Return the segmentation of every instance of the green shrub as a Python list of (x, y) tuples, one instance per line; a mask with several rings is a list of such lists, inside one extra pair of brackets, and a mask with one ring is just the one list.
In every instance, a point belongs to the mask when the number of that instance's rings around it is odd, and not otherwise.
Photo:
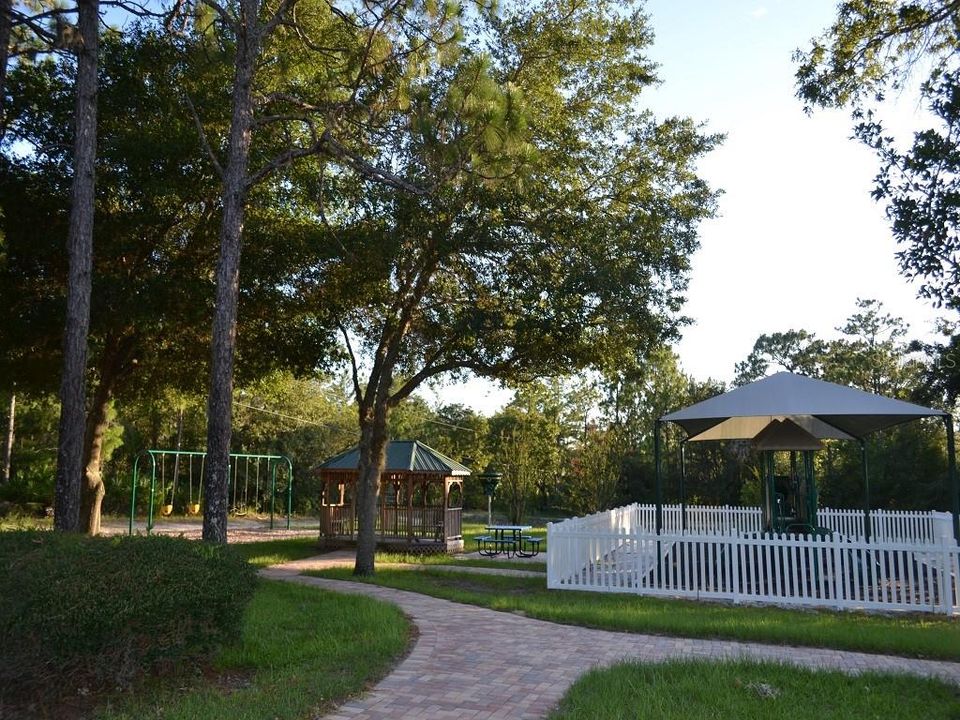
[(243, 612), (256, 584), (254, 570), (231, 549), (168, 537), (96, 538), (47, 532), (0, 532), (0, 676), (0, 695), (16, 698), (39, 692), (74, 693), (89, 689), (126, 686), (137, 673), (173, 666), (176, 662), (205, 653), (238, 633)]

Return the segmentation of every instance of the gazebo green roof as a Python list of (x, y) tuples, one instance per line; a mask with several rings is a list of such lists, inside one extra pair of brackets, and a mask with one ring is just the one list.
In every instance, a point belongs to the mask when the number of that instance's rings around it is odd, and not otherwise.
[[(394, 473), (404, 472), (422, 474), (434, 474), (448, 476), (466, 476), (472, 474), (470, 469), (436, 450), (416, 440), (397, 440), (388, 442), (386, 453), (386, 465), (383, 471)], [(328, 459), (317, 468), (320, 470), (357, 470), (359, 463), (359, 448), (355, 447)]]

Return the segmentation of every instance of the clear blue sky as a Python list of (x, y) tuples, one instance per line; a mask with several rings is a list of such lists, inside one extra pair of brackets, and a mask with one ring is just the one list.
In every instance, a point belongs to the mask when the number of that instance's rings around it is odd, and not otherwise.
[[(745, 358), (759, 334), (801, 327), (829, 339), (852, 311), (857, 296), (883, 299), (889, 311), (906, 318), (916, 336), (929, 336), (936, 313), (897, 272), (894, 243), (881, 207), (868, 197), (878, 165), (872, 153), (851, 139), (851, 122), (846, 111), (819, 111), (809, 118), (794, 95), (792, 53), (828, 27), (835, 14), (835, 0), (772, 0), (768, 2), (650, 0), (646, 5), (656, 36), (649, 55), (660, 64), (659, 75), (663, 82), (643, 99), (659, 116), (684, 115), (706, 122), (710, 131), (727, 133), (726, 142), (701, 163), (701, 175), (724, 192), (718, 217), (701, 226), (701, 249), (695, 254), (685, 314), (694, 320), (677, 347), (684, 370), (700, 379), (732, 380), (735, 363)], [(485, 383), (470, 383), (465, 387), (439, 389), (442, 402), (465, 402), (487, 413), (495, 410), (511, 396)], [(914, 96), (905, 94), (888, 107), (886, 117), (896, 129), (908, 130), (922, 123)]]

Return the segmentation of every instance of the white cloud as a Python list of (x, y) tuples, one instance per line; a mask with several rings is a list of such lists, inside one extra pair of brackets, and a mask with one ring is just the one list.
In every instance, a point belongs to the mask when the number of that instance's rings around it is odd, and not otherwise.
[(755, 19), (759, 19), (767, 15), (768, 11), (767, 7), (763, 6), (759, 6), (749, 12), (750, 16)]

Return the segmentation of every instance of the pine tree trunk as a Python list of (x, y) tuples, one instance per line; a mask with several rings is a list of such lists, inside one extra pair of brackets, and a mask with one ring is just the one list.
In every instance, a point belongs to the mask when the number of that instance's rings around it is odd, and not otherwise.
[(6, 441), (4, 445), (3, 468), (2, 482), (6, 483), (10, 481), (11, 477), (12, 455), (15, 436), (15, 424), (16, 394), (14, 390), (11, 393), (8, 417), (8, 424), (7, 428)]
[(12, 22), (12, 0), (0, 0), (0, 140), (5, 133), (5, 108), (4, 104), (5, 92), (5, 87)]
[(386, 463), (386, 447), (388, 442), (387, 423), (388, 412), (385, 403), (379, 403), (380, 407), (361, 410), (361, 437), (359, 447), (359, 459), (357, 485), (357, 512), (358, 524), (357, 547), (354, 574), (360, 576), (369, 576), (374, 574), (375, 570), (374, 558), (376, 549), (376, 524), (380, 483), (380, 478)]
[(77, 531), (79, 527), (80, 497), (80, 482), (83, 460), (85, 383), (92, 275), (92, 266), (97, 118), (99, 5), (98, 0), (77, 0), (79, 32), (84, 44), (78, 49), (75, 108), (74, 171), (71, 192), (72, 201), (67, 242), (68, 265), (67, 308), (63, 347), (64, 358), (60, 390), (61, 411), (59, 425), (54, 521), (55, 529), (62, 531)]
[(215, 311), (213, 322), (210, 388), (208, 404), (207, 457), (204, 484), (203, 540), (215, 543), (227, 543), (228, 481), (232, 418), (233, 369), (239, 289), (239, 274), (245, 207), (247, 196), (248, 167), (253, 121), (253, 76), (259, 49), (257, 22), (258, 3), (254, 0), (244, 0), (237, 42), (232, 100), (232, 113), (227, 162), (224, 171), (222, 190), (223, 213), (220, 232), (220, 254), (218, 263)]

